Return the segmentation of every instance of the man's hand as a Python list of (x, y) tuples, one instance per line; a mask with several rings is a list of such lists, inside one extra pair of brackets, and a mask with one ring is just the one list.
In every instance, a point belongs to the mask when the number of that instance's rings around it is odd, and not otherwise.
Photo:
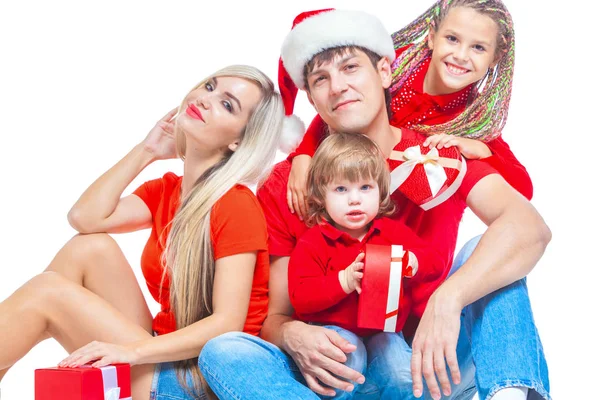
[(460, 328), (460, 317), (462, 306), (453, 295), (445, 295), (442, 286), (430, 298), (413, 340), (412, 345), (413, 353), (411, 363), (411, 370), (413, 382), (413, 392), (416, 398), (421, 397), (423, 390), (422, 376), (424, 376), (430, 393), (434, 400), (440, 399), (441, 395), (437, 380), (441, 383), (443, 394), (448, 397), (451, 393), (451, 388), (446, 369), (448, 364), (454, 384), (459, 384), (461, 379), (456, 350)]
[(355, 351), (356, 347), (343, 338), (335, 331), (318, 326), (310, 325), (297, 321), (288, 323), (284, 332), (284, 349), (295, 361), (306, 381), (310, 389), (319, 394), (327, 396), (334, 396), (335, 392), (331, 387), (350, 392), (354, 389), (353, 384), (338, 378), (346, 379), (361, 384), (366, 380), (363, 375), (343, 364), (347, 359), (346, 354)]

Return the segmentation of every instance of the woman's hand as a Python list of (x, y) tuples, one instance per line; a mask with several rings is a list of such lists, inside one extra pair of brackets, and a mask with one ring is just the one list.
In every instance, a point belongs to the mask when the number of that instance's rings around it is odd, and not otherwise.
[(75, 351), (57, 365), (60, 367), (77, 367), (86, 364), (91, 361), (95, 361), (91, 367), (102, 367), (110, 364), (121, 363), (127, 363), (131, 365), (136, 365), (139, 359), (137, 353), (131, 345), (120, 345), (94, 341)]
[(307, 191), (306, 184), (308, 172), (311, 160), (310, 156), (301, 154), (294, 157), (288, 181), (287, 192), (287, 202), (291, 213), (297, 212), (296, 213), (302, 221), (306, 217), (308, 209), (306, 197), (307, 197)]
[(142, 143), (143, 143), (145, 150), (152, 154), (155, 160), (160, 160), (176, 158), (177, 156), (176, 151), (174, 131), (175, 120), (172, 118), (177, 114), (178, 108), (174, 108), (160, 120), (156, 124), (148, 134)]
[(354, 262), (350, 264), (347, 268), (339, 272), (338, 276), (342, 287), (345, 292), (349, 294), (356, 290), (359, 295), (361, 292), (361, 283), (363, 276), (363, 272), (364, 264), (362, 261), (364, 258), (364, 253), (359, 253)]
[(446, 148), (452, 146), (456, 146), (464, 157), (468, 159), (479, 159), (489, 157), (493, 154), (492, 153), (486, 144), (478, 140), (459, 137), (453, 135), (441, 134), (436, 134), (428, 137), (423, 144), (425, 146), (429, 146), (430, 148), (437, 147), (437, 149)]

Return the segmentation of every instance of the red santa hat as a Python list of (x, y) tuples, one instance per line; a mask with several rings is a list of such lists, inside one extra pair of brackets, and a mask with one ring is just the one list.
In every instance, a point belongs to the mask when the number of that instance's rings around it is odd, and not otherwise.
[(286, 117), (281, 147), (282, 151), (289, 152), (296, 148), (304, 133), (304, 126), (301, 120), (292, 113), (298, 89), (305, 90), (303, 71), (306, 64), (317, 54), (330, 48), (344, 46), (359, 46), (370, 50), (379, 55), (387, 57), (391, 63), (395, 58), (395, 51), (392, 39), (382, 22), (375, 16), (361, 11), (349, 10), (325, 9), (303, 12), (294, 19), (292, 29), (285, 39), (282, 45), (279, 66), (278, 81), (285, 108)]

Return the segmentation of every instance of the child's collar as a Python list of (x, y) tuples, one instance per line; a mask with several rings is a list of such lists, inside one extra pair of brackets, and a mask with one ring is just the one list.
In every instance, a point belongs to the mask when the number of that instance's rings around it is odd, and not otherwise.
[[(358, 242), (358, 240), (354, 238), (347, 233), (337, 228), (331, 223), (328, 221), (324, 221), (318, 225), (320, 230), (323, 235), (330, 239), (334, 241), (338, 241), (341, 237), (346, 241), (351, 241)], [(368, 231), (360, 242), (364, 242), (370, 238), (373, 234), (381, 232), (382, 218), (375, 218), (370, 224)]]

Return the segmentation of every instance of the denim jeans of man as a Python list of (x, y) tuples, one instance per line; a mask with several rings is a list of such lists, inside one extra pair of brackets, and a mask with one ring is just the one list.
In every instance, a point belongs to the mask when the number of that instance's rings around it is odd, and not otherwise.
[[(542, 346), (534, 323), (525, 280), (523, 279), (493, 293), (466, 307), (461, 314), (461, 327), (457, 347), (457, 355), (461, 372), (461, 384), (452, 386), (452, 395), (443, 399), (462, 400), (472, 398), (477, 391), (481, 400), (488, 399), (499, 390), (506, 387), (517, 386), (531, 388), (528, 399), (550, 399), (549, 392), (548, 372)], [(306, 386), (305, 380), (291, 357), (277, 347), (259, 338), (241, 333), (229, 333), (211, 340), (205, 346), (199, 358), (199, 366), (206, 380), (220, 399), (316, 399), (321, 398)], [(410, 367), (411, 349), (402, 334), (382, 333), (365, 339), (359, 352), (366, 351), (366, 367), (358, 353), (347, 360), (348, 365), (364, 373), (366, 380), (365, 384), (357, 386), (351, 395), (338, 391), (335, 398), (376, 399), (413, 399)], [(457, 256), (450, 274), (456, 271), (471, 255), (479, 240), (479, 236), (466, 243)], [(426, 387), (422, 399), (432, 399)]]

